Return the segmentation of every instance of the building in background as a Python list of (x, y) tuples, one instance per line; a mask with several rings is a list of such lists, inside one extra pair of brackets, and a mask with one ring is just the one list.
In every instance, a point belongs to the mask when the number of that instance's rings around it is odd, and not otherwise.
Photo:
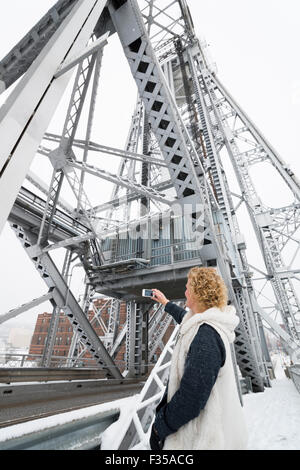
[(14, 327), (9, 329), (3, 329), (0, 336), (0, 366), (11, 367), (23, 367), (25, 363), (27, 358), (32, 336), (32, 332), (28, 329)]
[[(51, 366), (58, 366), (66, 363), (73, 337), (73, 329), (67, 316), (61, 313), (60, 316), (52, 354)], [(37, 356), (41, 357), (43, 355), (51, 319), (52, 314), (45, 312), (38, 315), (29, 350), (29, 355), (33, 355), (32, 360)], [(108, 326), (110, 311), (110, 303), (107, 298), (101, 298), (94, 301), (95, 310), (101, 313), (96, 320), (95, 313), (92, 309), (88, 313), (88, 317), (91, 324), (106, 347), (106, 340), (103, 325)], [(124, 340), (118, 351), (114, 361), (122, 373), (126, 368), (126, 343)], [(174, 323), (171, 323), (162, 339), (162, 343), (157, 348), (151, 361), (154, 365), (164, 346), (168, 340), (174, 328)], [(120, 302), (120, 318), (118, 334), (126, 327), (126, 302)], [(79, 366), (90, 367), (95, 367), (96, 363), (86, 351), (78, 363)], [(74, 354), (77, 355), (78, 351)]]
[(29, 349), (30, 343), (31, 343), (32, 333), (30, 330), (23, 328), (11, 328), (8, 339), (8, 343), (14, 348), (20, 348), (25, 350), (25, 351)]

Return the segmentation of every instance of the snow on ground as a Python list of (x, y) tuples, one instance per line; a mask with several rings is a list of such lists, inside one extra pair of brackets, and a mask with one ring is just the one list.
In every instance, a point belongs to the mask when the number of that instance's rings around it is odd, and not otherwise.
[(253, 394), (247, 395), (244, 399), (244, 410), (249, 432), (248, 450), (300, 450), (300, 395), (297, 391), (292, 381), (286, 378), (282, 378), (272, 381), (272, 388), (266, 388), (263, 393)]
[[(286, 377), (281, 366), (280, 356), (275, 366), (276, 379), (271, 381), (272, 386), (261, 393), (251, 393), (243, 395), (244, 411), (248, 427), (249, 440), (248, 441), (248, 450), (300, 450), (300, 396), (292, 381)], [(110, 426), (105, 432), (102, 446), (102, 450), (114, 450), (114, 439), (118, 432), (123, 429), (129, 415), (134, 408), (138, 395), (134, 395), (128, 398), (85, 408), (78, 410), (49, 417), (0, 429), (0, 449), (2, 441), (61, 424), (102, 412), (115, 409), (120, 409), (120, 415), (119, 420)]]
[(300, 395), (291, 379), (286, 378), (280, 363), (280, 358), (277, 358), (277, 362), (275, 365), (275, 372), (276, 380), (271, 380), (272, 388), (265, 388), (265, 392), (259, 393), (254, 393), (243, 395), (244, 407), (243, 407), (248, 427), (249, 436), (248, 447), (249, 450), (300, 450)]
[[(243, 407), (248, 429), (248, 450), (300, 450), (300, 395), (295, 386), (292, 380), (287, 378), (282, 367), (283, 357), (277, 356), (273, 358), (273, 362), (276, 379), (271, 381), (272, 387), (266, 388), (264, 392), (260, 393), (250, 393), (243, 396)], [(102, 449), (113, 449), (114, 435), (121, 428), (117, 421), (105, 432)], [(146, 449), (146, 447), (139, 447), (139, 449)], [(127, 418), (124, 414), (122, 418)]]

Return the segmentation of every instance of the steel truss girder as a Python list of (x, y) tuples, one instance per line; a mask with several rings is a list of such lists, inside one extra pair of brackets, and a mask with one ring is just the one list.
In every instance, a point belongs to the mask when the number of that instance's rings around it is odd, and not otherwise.
[[(26, 176), (26, 180), (30, 182), (33, 185), (40, 191), (47, 196), (48, 196), (50, 189), (49, 185), (47, 184), (37, 175), (32, 171), (30, 169)], [(64, 200), (60, 197), (59, 197), (56, 203), (57, 206), (64, 210), (67, 214), (72, 215), (74, 211), (74, 210), (69, 203)]]
[[(177, 194), (178, 204), (193, 204), (195, 215), (193, 220), (194, 230), (203, 238), (204, 228), (208, 233), (220, 264), (220, 269), (225, 279), (229, 273), (225, 261), (222, 257), (222, 250), (221, 245), (223, 241), (216, 234), (214, 230), (213, 210), (217, 208), (216, 200), (207, 182), (201, 162), (174, 100), (146, 33), (136, 0), (129, 0), (116, 10), (110, 3), (108, 6), (115, 28), (118, 33), (133, 76), (137, 84), (140, 96), (143, 101), (151, 130), (156, 138), (165, 161), (167, 163), (173, 186)], [(197, 205), (201, 207), (200, 214), (197, 210)], [(123, 24), (127, 25), (126, 30)]]
[[(159, 2), (156, 0), (145, 0), (142, 2), (142, 7), (141, 12), (144, 19), (148, 34), (158, 56), (161, 61), (168, 59), (174, 54), (174, 40), (181, 38), (184, 43), (186, 43), (190, 37), (194, 37), (194, 28), (189, 9), (185, 0), (164, 0)], [(147, 4), (143, 7), (143, 3)]]
[[(71, 366), (75, 366), (77, 359), (80, 358), (81, 354), (77, 354), (80, 348), (80, 336), (77, 332), (73, 334), (71, 344), (69, 349), (68, 358), (68, 366), (73, 367)], [(91, 296), (93, 295), (94, 291), (91, 285), (87, 284), (85, 288), (85, 291), (81, 306), (84, 313), (87, 318), (88, 315), (88, 311), (90, 304)], [(86, 348), (83, 344), (82, 350), (86, 353)], [(75, 354), (75, 350), (76, 352), (76, 357)]]
[[(46, 367), (50, 367), (52, 354), (59, 322), (59, 319), (61, 310), (56, 304), (53, 309), (53, 310), (47, 335), (43, 352), (42, 362), (42, 366)], [(67, 277), (69, 273), (70, 265), (71, 265), (72, 251), (67, 250), (65, 255), (65, 259), (62, 271), (62, 276), (65, 281), (67, 281)]]
[(6, 313), (1, 315), (0, 318), (0, 324), (5, 322), (23, 313), (28, 310), (37, 306), (53, 298), (53, 294), (50, 290), (48, 293), (41, 296), (37, 299), (33, 299), (33, 300), (24, 304), (19, 307), (13, 309)]
[(174, 200), (168, 200), (163, 193), (160, 193), (152, 188), (142, 185), (131, 179), (112, 174), (110, 172), (82, 162), (73, 161), (69, 162), (69, 166), (79, 169), (88, 173), (124, 187), (134, 192), (145, 196), (151, 199), (156, 200), (164, 204), (170, 205), (176, 201)]
[[(260, 199), (248, 170), (249, 165), (247, 152), (241, 155), (238, 145), (238, 139), (234, 135), (226, 118), (222, 113), (222, 104), (217, 105), (215, 96), (218, 92), (224, 99), (222, 103), (231, 108), (235, 116), (239, 118), (244, 124), (242, 131), (251, 136), (251, 140), (264, 154), (264, 160), (273, 165), (279, 173), (283, 181), (290, 189), (298, 202), (300, 197), (300, 184), (296, 177), (283, 161), (221, 84), (217, 78), (206, 70), (201, 73), (207, 88), (207, 102), (209, 102), (211, 111), (214, 115), (230, 158), (248, 210), (264, 260), (268, 275), (271, 280), (275, 297), (280, 307), (282, 318), (287, 330), (294, 340), (300, 342), (300, 331), (297, 325), (300, 309), (300, 303), (293, 285), (288, 275), (284, 280), (280, 274), (281, 270), (288, 271), (283, 259), (282, 249), (287, 243), (282, 243), (282, 238), (287, 235), (290, 239), (299, 227), (299, 212), (296, 208), (298, 203), (292, 204), (290, 208), (290, 217), (288, 225), (285, 215), (287, 208), (271, 209), (264, 206)], [(280, 226), (280, 217), (281, 213), (283, 221)], [(254, 163), (250, 156), (250, 164)]]
[(126, 302), (127, 316), (126, 354), (126, 359), (128, 374), (129, 378), (146, 374), (148, 369), (148, 317), (149, 305), (140, 303), (133, 301)]
[[(147, 151), (143, 149), (143, 154), (140, 155), (137, 153), (139, 146), (143, 140), (144, 135), (143, 130), (143, 124), (145, 111), (142, 101), (138, 98), (134, 114), (133, 114), (125, 148), (123, 152), (117, 149), (113, 149), (103, 146), (96, 146), (104, 149), (102, 150), (106, 153), (110, 153), (123, 155), (123, 159), (119, 166), (117, 176), (131, 179), (135, 178), (135, 164), (137, 160), (144, 163), (147, 168), (151, 165), (151, 170), (150, 175), (157, 167), (157, 171), (160, 176), (160, 168), (167, 167), (159, 152), (160, 159), (153, 158), (153, 143), (149, 143)], [(139, 192), (132, 193), (131, 188), (127, 188), (125, 196), (120, 195), (121, 186), (118, 183), (114, 185), (111, 196), (112, 200), (94, 208), (94, 210), (97, 213), (107, 210), (106, 218), (112, 221), (113, 209), (117, 210), (123, 207), (123, 216), (122, 220), (130, 220), (131, 203), (146, 195)], [(150, 187), (160, 198), (164, 191), (173, 187), (172, 180), (157, 183), (154, 181), (149, 182), (146, 189), (147, 192)], [(146, 201), (158, 202), (158, 199), (154, 199), (146, 196)], [(97, 144), (93, 144), (92, 149)], [(151, 139), (148, 135), (147, 139)], [(148, 132), (150, 130), (148, 125)]]
[[(163, 161), (149, 157), (148, 155), (139, 154), (132, 151), (124, 150), (106, 146), (98, 144), (94, 142), (89, 141), (88, 144), (86, 141), (79, 139), (74, 139), (73, 146), (83, 149), (87, 148), (90, 151), (98, 152), (103, 153), (109, 155), (117, 156), (121, 157), (125, 159), (148, 163), (162, 167), (168, 167)], [(58, 142), (60, 141), (61, 137), (58, 135), (50, 133), (45, 133), (44, 139), (51, 141)], [(41, 153), (48, 154), (48, 152), (43, 148), (41, 148)]]
[[(137, 154), (139, 146), (142, 124), (143, 109), (141, 100), (138, 98), (130, 126), (125, 147), (126, 152)], [(104, 210), (107, 210), (106, 215), (109, 220), (112, 216), (114, 207), (117, 209), (120, 207), (122, 198), (118, 197), (121, 189), (119, 185), (115, 184), (111, 193), (112, 206), (110, 201)], [(125, 175), (132, 178), (134, 174), (135, 161), (129, 160), (126, 155), (125, 158), (120, 162), (117, 174), (121, 177)], [(130, 218), (130, 214), (132, 198), (139, 198), (141, 194), (135, 195), (130, 195), (130, 191), (128, 189), (125, 196), (126, 204), (124, 208), (124, 219), (126, 220)], [(99, 205), (94, 209), (97, 213), (99, 210)], [(119, 200), (116, 206), (113, 205), (115, 200)]]
[[(30, 191), (22, 187), (15, 202), (12, 210), (8, 218), (9, 222), (15, 223), (34, 233), (39, 233), (40, 226), (46, 207), (46, 202), (42, 199), (34, 194)], [(78, 221), (75, 217), (56, 208), (53, 219), (53, 223), (49, 235), (49, 239), (55, 243), (61, 243), (61, 246), (69, 246), (71, 239), (73, 239), (75, 248), (79, 241), (77, 237), (85, 239), (85, 237), (91, 238), (92, 235), (87, 227), (82, 223)], [(50, 249), (49, 245), (45, 250)]]
[(285, 343), (290, 354), (291, 359), (294, 364), (299, 363), (300, 359), (300, 346), (298, 342), (295, 342), (293, 338), (276, 322), (266, 313), (266, 311), (259, 306), (256, 299), (251, 298), (252, 302), (254, 306), (255, 311), (270, 325), (274, 333), (278, 335), (281, 340)]
[[(108, 5), (112, 20), (118, 33), (131, 69), (132, 74), (137, 84), (140, 96), (144, 103), (151, 129), (156, 137), (170, 173), (178, 198), (182, 199), (197, 194), (202, 201), (202, 194), (196, 183), (198, 179), (190, 153), (197, 160), (194, 149), (188, 147), (191, 143), (188, 138), (178, 115), (164, 77), (151, 46), (140, 15), (137, 1), (129, 0), (115, 12), (113, 6)], [(124, 30), (124, 21), (127, 26)]]
[(71, 72), (68, 72), (57, 79), (53, 78), (59, 66), (72, 54), (76, 54), (85, 47), (106, 3), (106, 0), (86, 0), (75, 5), (71, 12), (52, 37), (31, 67), (9, 97), (0, 111), (0, 138), (2, 143), (0, 157), (0, 199), (6, 202), (1, 205), (0, 218), (0, 231), (7, 219), (22, 183), (26, 176), (30, 165), (49, 123), (52, 115), (57, 106), (71, 76)]
[(0, 62), (0, 93), (11, 86), (14, 82), (24, 74), (53, 35), (78, 1), (79, 0), (59, 0), (44, 16)]
[[(84, 176), (82, 171), (80, 182), (74, 169), (67, 164), (67, 160), (72, 159), (72, 147), (82, 111), (85, 99), (91, 79), (94, 68), (96, 69), (94, 83), (97, 83), (101, 63), (102, 53), (102, 48), (100, 52), (95, 52), (91, 55), (85, 52), (84, 57), (80, 60), (70, 100), (67, 114), (64, 125), (63, 132), (58, 149), (50, 152), (49, 156), (54, 168), (52, 180), (56, 179), (58, 174), (61, 182), (65, 176), (69, 183), (77, 199), (78, 208), (81, 212), (86, 224), (89, 226), (94, 236), (89, 243), (92, 258), (95, 258), (96, 263), (99, 265), (103, 262), (103, 258), (99, 244), (96, 237), (96, 233), (94, 225), (87, 213), (87, 206), (90, 210), (91, 205), (83, 188), (83, 184)], [(89, 115), (88, 132), (90, 131), (91, 123), (93, 115), (93, 106), (92, 104)], [(54, 193), (56, 202), (58, 199), (60, 186), (57, 191), (51, 184), (50, 188)], [(95, 50), (95, 40), (89, 50)], [(48, 223), (51, 224), (51, 216)], [(95, 93), (94, 87), (92, 92)], [(55, 203), (53, 210), (55, 209)]]
[[(106, 349), (114, 360), (116, 354), (112, 354), (111, 350), (114, 345), (115, 337), (115, 330), (110, 328), (112, 312), (113, 309), (113, 317), (116, 321), (115, 325), (118, 325), (118, 313), (119, 301), (115, 299), (108, 299), (102, 307), (98, 308), (96, 306), (92, 299), (95, 291), (93, 287), (87, 283), (86, 288), (85, 295), (82, 302), (83, 310), (87, 318), (90, 312), (93, 316), (90, 320), (91, 327), (98, 323), (103, 332), (102, 338)], [(84, 344), (80, 344), (80, 336), (74, 335), (72, 339), (72, 342), (69, 354), (70, 361), (74, 360), (74, 352), (76, 348), (77, 350), (76, 362), (82, 357), (83, 357), (87, 350)], [(111, 309), (108, 325), (107, 327), (102, 318), (102, 312), (109, 304)]]
[[(100, 205), (93, 208), (94, 212), (98, 213), (115, 208), (117, 208), (123, 204), (131, 203), (132, 202), (140, 197), (140, 194), (129, 194), (127, 195), (118, 197)], [(152, 186), (153, 189), (157, 191), (164, 191), (173, 187), (172, 182), (173, 181), (169, 180), (164, 182), (158, 183), (156, 185)]]
[[(239, 280), (238, 284), (244, 282), (244, 275), (245, 269), (241, 258), (242, 254), (238, 247), (238, 239), (240, 232), (236, 218), (228, 183), (218, 153), (215, 137), (212, 132), (213, 124), (207, 108), (207, 103), (205, 99), (205, 90), (196, 71), (193, 57), (196, 52), (201, 53), (197, 42), (193, 47), (188, 47), (180, 53), (182, 74), (182, 82), (188, 82), (186, 67), (187, 63), (193, 89), (187, 87), (188, 83), (184, 85), (187, 102), (190, 102), (191, 111), (189, 119), (196, 131), (192, 134), (197, 140), (204, 167), (208, 173), (211, 184), (223, 218), (220, 222), (221, 232), (226, 241), (227, 251), (231, 260), (234, 274)], [(254, 390), (263, 391), (264, 383), (269, 386), (268, 372), (265, 367), (261, 351), (258, 329), (254, 319), (254, 313), (249, 302), (249, 294), (246, 290), (235, 287), (234, 296), (241, 322), (237, 331), (237, 339), (235, 343), (235, 350), (237, 362), (243, 375), (251, 378)], [(194, 95), (196, 100), (196, 109), (194, 109)], [(249, 292), (253, 290), (252, 286), (248, 285)]]
[(112, 299), (111, 302), (109, 318), (108, 325), (107, 333), (108, 337), (108, 343), (107, 348), (109, 352), (111, 351), (116, 341), (119, 328), (120, 320), (120, 301), (117, 299)]
[(91, 231), (89, 233), (85, 235), (81, 235), (65, 239), (59, 242), (54, 243), (48, 245), (43, 248), (41, 248), (40, 253), (46, 253), (55, 249), (68, 247), (72, 246), (73, 248), (77, 246), (78, 247), (84, 242), (92, 240), (96, 237), (94, 235)]
[(68, 286), (56, 267), (53, 261), (47, 253), (37, 256), (35, 248), (37, 240), (35, 236), (25, 231), (19, 226), (15, 224), (11, 224), (12, 227), (28, 255), (33, 262), (37, 270), (53, 294), (52, 303), (56, 308), (63, 309), (73, 327), (74, 333), (78, 333), (81, 340), (86, 346), (93, 358), (99, 366), (107, 370), (108, 377), (112, 378), (123, 378), (120, 372), (87, 319)]
[[(48, 242), (49, 234), (56, 208), (63, 180), (64, 173), (61, 170), (57, 171), (54, 170), (53, 173), (46, 204), (46, 209), (44, 213), (38, 236), (37, 244), (41, 246), (45, 246)], [(47, 223), (45, 222), (47, 218)]]
[(225, 99), (224, 103), (228, 105), (234, 114), (234, 115), (239, 117), (244, 124), (241, 132), (246, 132), (251, 135), (252, 141), (263, 152), (265, 157), (276, 169), (294, 194), (296, 199), (300, 200), (300, 183), (297, 177), (289, 167), (283, 160), (246, 114), (235, 101), (216, 76), (212, 76), (209, 72), (206, 79), (211, 82), (211, 87), (218, 89)]
[[(242, 288), (236, 288), (235, 291), (236, 299), (238, 306), (238, 313), (241, 321), (235, 331), (236, 333), (236, 338), (234, 344), (237, 362), (243, 376), (251, 378), (252, 385), (254, 392), (260, 392), (264, 390), (264, 386), (270, 386), (268, 375), (265, 365), (266, 360), (262, 358), (261, 343), (256, 324), (254, 313), (251, 307), (251, 303), (246, 304), (245, 293)], [(269, 366), (273, 367), (270, 362)]]
[(70, 70), (71, 70), (77, 65), (81, 63), (90, 56), (96, 57), (101, 51), (103, 47), (107, 44), (107, 40), (109, 33), (107, 33), (96, 40), (89, 46), (77, 57), (73, 58), (68, 61), (64, 62), (59, 68), (57, 72), (53, 78), (58, 78), (65, 73)]
[[(125, 147), (126, 153), (135, 152), (140, 148), (144, 157), (140, 166), (140, 174), (137, 178), (137, 162), (126, 155), (118, 169), (118, 176), (133, 179), (141, 184), (145, 188), (150, 188), (159, 194), (163, 194), (160, 188), (156, 189), (153, 185), (149, 184), (148, 178), (145, 179), (145, 174), (149, 175), (153, 170), (159, 167), (154, 163), (157, 159), (153, 158), (148, 145), (145, 145), (145, 138), (148, 143), (148, 134), (145, 133), (145, 112), (143, 104), (139, 97), (138, 97), (134, 113), (132, 117), (131, 123)], [(120, 204), (114, 208), (118, 215), (122, 210), (121, 217), (124, 220), (130, 220), (131, 216), (133, 201), (138, 199), (141, 211), (149, 212), (150, 206), (150, 201), (155, 205), (159, 204), (158, 199), (149, 198), (146, 194), (136, 193), (136, 198), (129, 187), (126, 190), (126, 196), (127, 201), (125, 205), (121, 203), (122, 198), (121, 193), (121, 188), (118, 184), (114, 184), (111, 198), (116, 198), (120, 193)], [(106, 214), (107, 218), (111, 218), (113, 209), (111, 206)], [(167, 166), (161, 158), (160, 162), (163, 166)], [(145, 205), (144, 209), (141, 208)]]

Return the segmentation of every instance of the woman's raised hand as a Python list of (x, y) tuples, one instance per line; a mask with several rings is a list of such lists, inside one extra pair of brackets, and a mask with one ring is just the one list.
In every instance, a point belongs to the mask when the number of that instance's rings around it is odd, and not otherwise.
[(152, 296), (153, 300), (154, 300), (164, 305), (165, 306), (169, 301), (163, 293), (157, 289), (152, 289)]

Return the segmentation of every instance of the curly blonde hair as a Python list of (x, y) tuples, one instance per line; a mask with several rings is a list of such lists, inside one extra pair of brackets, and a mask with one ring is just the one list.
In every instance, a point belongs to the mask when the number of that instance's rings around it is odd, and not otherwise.
[(191, 289), (197, 300), (203, 304), (207, 309), (212, 307), (216, 307), (222, 309), (227, 305), (228, 298), (226, 285), (221, 277), (217, 272), (215, 268), (209, 267), (195, 267), (191, 268), (188, 274), (188, 278), (190, 282)]

